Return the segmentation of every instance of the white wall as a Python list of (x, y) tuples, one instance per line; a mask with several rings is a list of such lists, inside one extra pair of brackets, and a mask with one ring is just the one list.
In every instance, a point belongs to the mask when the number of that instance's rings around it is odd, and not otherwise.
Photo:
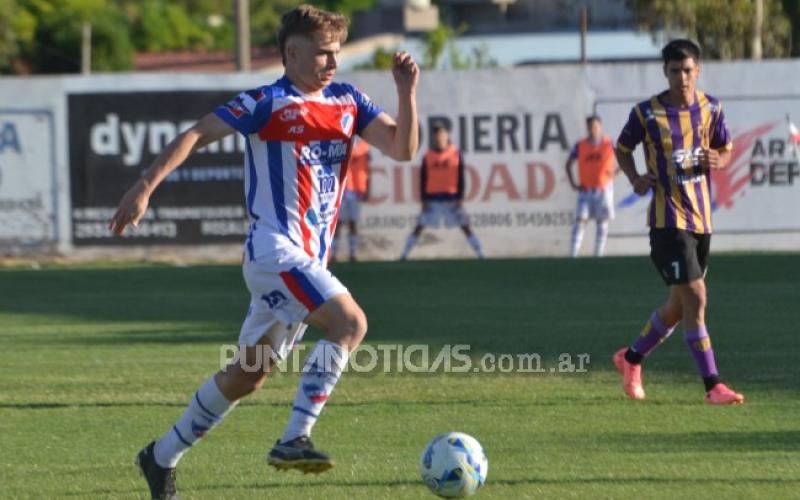
[[(563, 66), (422, 73), (418, 97), (425, 149), (428, 119), (442, 116), (454, 123), (453, 140), (464, 148), (468, 170), (466, 207), (488, 256), (566, 255), (575, 196), (562, 169), (572, 144), (584, 135), (584, 116), (597, 111), (603, 118), (607, 134), (615, 139), (633, 103), (666, 87), (659, 63)], [(787, 113), (800, 123), (800, 63), (793, 61), (703, 63), (700, 87), (722, 100), (737, 151), (731, 169), (713, 178), (716, 201), (714, 250), (794, 249), (800, 241), (800, 209), (798, 161), (788, 143)], [(0, 79), (0, 131), (12, 123), (21, 149), (6, 145), (0, 152), (0, 251), (7, 253), (19, 248), (71, 250), (67, 115), (67, 95), (77, 93), (170, 90), (241, 90), (272, 81), (277, 75), (101, 75), (86, 77)], [(377, 153), (373, 157), (373, 201), (363, 209), (364, 257), (380, 259), (396, 258), (420, 208), (413, 196), (418, 160), (401, 165)], [(618, 216), (611, 226), (610, 254), (646, 253), (645, 200), (636, 200), (622, 175), (614, 182)], [(468, 257), (471, 253), (458, 230), (429, 231), (413, 254), (417, 257)], [(361, 87), (371, 98), (393, 113), (397, 102), (390, 74), (364, 72), (339, 75)], [(591, 247), (592, 230), (583, 246)]]

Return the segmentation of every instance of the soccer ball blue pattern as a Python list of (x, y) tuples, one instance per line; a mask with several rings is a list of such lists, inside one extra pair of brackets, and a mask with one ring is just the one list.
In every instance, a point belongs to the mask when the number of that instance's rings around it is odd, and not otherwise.
[(485, 483), (488, 470), (488, 460), (480, 443), (474, 438), (466, 434), (458, 432), (451, 432), (438, 435), (431, 440), (426, 447), (420, 459), (420, 472), (423, 481), (433, 493), (446, 498), (459, 498), (474, 495), (481, 486)]

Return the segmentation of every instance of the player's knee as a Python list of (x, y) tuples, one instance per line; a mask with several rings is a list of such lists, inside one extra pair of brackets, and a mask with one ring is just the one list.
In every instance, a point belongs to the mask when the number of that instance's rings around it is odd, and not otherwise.
[(690, 283), (684, 295), (684, 306), (688, 308), (691, 311), (702, 311), (705, 309), (707, 300), (705, 287), (701, 280), (696, 282)]
[(365, 313), (360, 308), (354, 312), (349, 320), (350, 324), (349, 332), (351, 337), (355, 342), (356, 345), (360, 343), (366, 335), (368, 327), (367, 319)]
[(361, 308), (357, 308), (348, 312), (343, 319), (336, 335), (338, 341), (352, 351), (362, 342), (366, 334), (368, 328), (366, 316)]

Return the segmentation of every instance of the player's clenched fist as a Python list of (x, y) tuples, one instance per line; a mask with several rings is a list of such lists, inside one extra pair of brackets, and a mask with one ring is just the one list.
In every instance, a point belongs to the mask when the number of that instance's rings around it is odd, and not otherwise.
[(646, 194), (652, 188), (656, 185), (656, 177), (651, 173), (639, 176), (633, 181), (632, 186), (635, 193), (641, 196)]
[(393, 57), (392, 71), (398, 90), (404, 90), (409, 91), (414, 89), (418, 81), (419, 75), (419, 69), (412, 56), (408, 53), (404, 51), (395, 53)]

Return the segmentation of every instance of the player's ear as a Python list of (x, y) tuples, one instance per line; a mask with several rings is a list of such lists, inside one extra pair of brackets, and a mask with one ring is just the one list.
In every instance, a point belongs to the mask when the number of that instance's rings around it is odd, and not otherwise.
[(286, 57), (287, 61), (295, 61), (297, 58), (298, 46), (297, 41), (297, 37), (292, 36), (287, 39), (286, 46)]

